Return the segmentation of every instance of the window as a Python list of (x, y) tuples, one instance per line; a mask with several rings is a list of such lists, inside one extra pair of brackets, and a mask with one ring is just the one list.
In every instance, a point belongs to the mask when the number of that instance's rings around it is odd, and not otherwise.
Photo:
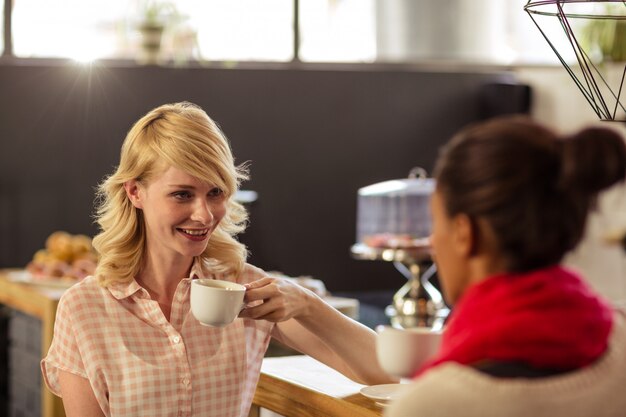
[(14, 0), (12, 19), (14, 54), (21, 57), (66, 57), (82, 60), (101, 58), (134, 58), (141, 55), (142, 36), (139, 25), (149, 19), (162, 25), (163, 29), (159, 36), (161, 40), (161, 60), (180, 59), (285, 61), (291, 60), (293, 53), (293, 0), (180, 0), (173, 2), (110, 0)]
[(313, 0), (300, 0), (300, 30), (301, 34), (300, 59), (304, 61), (349, 62), (372, 62), (376, 60), (376, 19), (375, 0), (331, 0), (327, 1)]
[(511, 64), (518, 63), (558, 63), (557, 59), (523, 8), (528, 0), (394, 0), (390, 1), (378, 0), (376, 13), (378, 46), (377, 55), (379, 60), (396, 62), (445, 60), (481, 63)]
[[(539, 26), (566, 62), (571, 63), (576, 62), (576, 56), (568, 38), (557, 16), (544, 16), (533, 14), (533, 19), (524, 11), (520, 15), (510, 16), (509, 21), (511, 25), (510, 31), (511, 47), (516, 53), (517, 61), (524, 63), (549, 63), (560, 64), (560, 62), (537, 26)], [(582, 3), (571, 3), (563, 5), (564, 12), (582, 14), (592, 13), (597, 5)], [(587, 19), (569, 18), (568, 22), (578, 40), (582, 39), (583, 26), (589, 21)], [(554, 13), (557, 9), (555, 5), (542, 6), (542, 11)], [(518, 9), (523, 9), (529, 0), (515, 0)]]
[(15, 0), (13, 4), (12, 25), (14, 55), (21, 57), (66, 57), (82, 60), (123, 55), (125, 50), (124, 37), (118, 35), (125, 30), (120, 18), (127, 11), (126, 2), (106, 0), (91, 0), (87, 1), (73, 0)]
[(200, 58), (210, 60), (235, 61), (290, 61), (293, 56), (293, 0), (287, 0), (183, 0), (176, 3), (178, 8), (186, 19), (187, 31), (192, 35), (195, 31)]
[[(5, 41), (5, 35), (4, 31), (5, 31), (4, 19), (3, 16), (0, 20), (0, 51), (4, 51), (5, 49), (4, 43)], [(0, 2), (0, 7), (2, 7), (1, 11), (4, 11), (5, 6), (5, 2)], [(0, 15), (4, 16), (3, 12), (0, 12)], [(7, 1), (9, 0), (4, 0)]]
[[(263, 61), (288, 62), (295, 58), (307, 62), (414, 62), (440, 60), (501, 64), (540, 63), (559, 64), (556, 56), (523, 8), (527, 0), (299, 0), (299, 38), (294, 35), (295, 0), (13, 0), (12, 27), (13, 54), (19, 57), (66, 57), (82, 60), (102, 58), (141, 59), (150, 45), (159, 44), (158, 60), (177, 63), (192, 60), (225, 61)], [(148, 19), (161, 25), (160, 29), (139, 30)], [(553, 25), (552, 31), (561, 32), (559, 25)], [(295, 39), (299, 39), (298, 48), (294, 48)]]

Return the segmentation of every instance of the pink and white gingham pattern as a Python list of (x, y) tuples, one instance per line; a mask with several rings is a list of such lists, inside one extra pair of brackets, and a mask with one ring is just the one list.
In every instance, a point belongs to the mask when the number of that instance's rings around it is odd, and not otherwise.
[[(47, 356), (40, 362), (46, 383), (53, 393), (59, 395), (58, 371), (62, 370), (87, 378), (103, 411), (106, 416), (184, 416), (247, 417), (258, 379), (262, 360), (268, 345), (274, 323), (238, 318), (231, 324), (221, 328), (204, 327), (191, 315), (189, 299), (191, 278), (183, 279), (177, 287), (169, 323), (157, 304), (136, 281), (122, 285), (116, 284), (108, 289), (100, 287), (93, 277), (89, 277), (67, 290), (58, 305), (53, 341)], [(248, 265), (240, 277), (232, 278), (221, 276), (216, 278), (248, 283), (265, 275), (260, 269)], [(195, 264), (191, 277), (210, 277)]]

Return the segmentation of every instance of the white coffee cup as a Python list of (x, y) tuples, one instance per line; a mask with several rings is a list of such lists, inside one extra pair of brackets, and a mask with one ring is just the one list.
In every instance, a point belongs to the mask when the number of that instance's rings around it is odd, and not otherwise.
[(423, 364), (437, 353), (441, 343), (442, 330), (435, 330), (428, 328), (419, 327), (403, 329), (397, 328), (390, 326), (378, 326), (376, 330), (378, 334), (376, 346), (378, 361), (383, 370), (392, 376), (404, 378), (412, 377), (420, 368)]
[(191, 309), (194, 316), (201, 324), (214, 327), (221, 327), (233, 322), (245, 305), (244, 302), (244, 297), (246, 289), (243, 285), (232, 282), (212, 279), (193, 279), (191, 285), (191, 293), (190, 297), (191, 305)]

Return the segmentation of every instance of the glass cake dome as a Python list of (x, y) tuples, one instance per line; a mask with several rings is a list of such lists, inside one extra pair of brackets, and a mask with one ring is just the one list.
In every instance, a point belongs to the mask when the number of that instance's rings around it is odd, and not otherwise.
[(435, 180), (431, 178), (426, 178), (426, 171), (421, 168), (414, 168), (407, 179), (396, 179), (369, 185), (358, 190), (356, 239), (358, 243), (362, 243), (370, 247), (407, 248), (424, 245), (423, 241), (430, 236), (431, 230), (430, 198), (435, 188)]

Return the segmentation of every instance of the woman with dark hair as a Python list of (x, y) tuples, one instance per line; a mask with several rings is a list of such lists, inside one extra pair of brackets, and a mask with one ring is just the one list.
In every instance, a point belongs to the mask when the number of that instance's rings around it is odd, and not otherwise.
[(445, 298), (455, 308), (444, 333), (441, 349), (418, 373), (415, 380), (387, 411), (388, 417), (429, 416), (546, 416), (626, 416), (626, 398), (622, 393), (626, 383), (626, 326), (624, 314), (615, 310), (591, 290), (581, 277), (560, 265), (564, 256), (578, 244), (584, 233), (587, 215), (600, 191), (623, 180), (626, 175), (626, 143), (616, 132), (603, 128), (587, 128), (571, 136), (562, 137), (525, 117), (510, 115), (465, 128), (443, 148), (434, 170), (437, 184), (432, 200), (433, 225), (432, 244)]

